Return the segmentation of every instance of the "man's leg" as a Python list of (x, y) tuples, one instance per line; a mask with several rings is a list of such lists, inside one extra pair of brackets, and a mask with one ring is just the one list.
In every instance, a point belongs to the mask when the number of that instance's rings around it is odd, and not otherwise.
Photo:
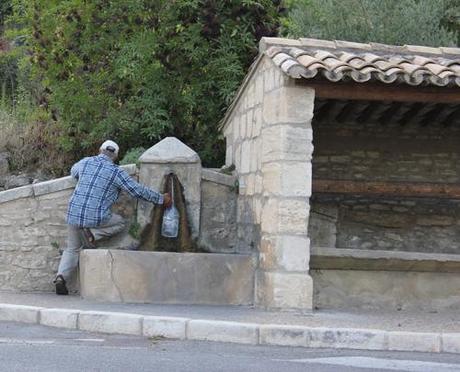
[(67, 245), (63, 252), (59, 265), (58, 270), (55, 281), (56, 289), (56, 294), (67, 294), (68, 292), (66, 287), (66, 283), (78, 265), (79, 258), (79, 254), (82, 247), (79, 232), (79, 228), (74, 226), (69, 225), (68, 230)]
[(117, 214), (112, 214), (112, 217), (105, 223), (97, 227), (90, 229), (94, 237), (95, 242), (104, 238), (109, 238), (119, 233), (125, 229), (127, 222), (124, 218)]

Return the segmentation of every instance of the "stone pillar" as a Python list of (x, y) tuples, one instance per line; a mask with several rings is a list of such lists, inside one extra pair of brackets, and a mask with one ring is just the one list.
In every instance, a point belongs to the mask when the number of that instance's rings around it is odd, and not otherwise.
[[(140, 163), (140, 168), (139, 181), (145, 185), (161, 192), (163, 186), (162, 182), (165, 175), (172, 172), (177, 175), (184, 188), (184, 193), (192, 238), (197, 238), (199, 234), (200, 220), (201, 192), (201, 162), (197, 153), (176, 138), (172, 137), (167, 137), (143, 153), (139, 159)], [(138, 205), (138, 221), (142, 227), (148, 222), (153, 204), (141, 200)]]
[(256, 277), (256, 304), (268, 308), (312, 310), (313, 281), (309, 274), (310, 242), (308, 235), (309, 203), (312, 173), (311, 160), (313, 150), (311, 121), (313, 116), (314, 90), (308, 88), (288, 84), (265, 94), (263, 107), (262, 150), (263, 202), (261, 222), (260, 262)]

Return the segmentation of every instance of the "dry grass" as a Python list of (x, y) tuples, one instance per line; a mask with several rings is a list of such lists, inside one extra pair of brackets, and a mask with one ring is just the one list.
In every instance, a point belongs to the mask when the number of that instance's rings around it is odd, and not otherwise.
[(23, 145), (26, 131), (26, 126), (20, 123), (10, 114), (4, 111), (0, 110), (0, 151), (12, 151), (20, 149)]

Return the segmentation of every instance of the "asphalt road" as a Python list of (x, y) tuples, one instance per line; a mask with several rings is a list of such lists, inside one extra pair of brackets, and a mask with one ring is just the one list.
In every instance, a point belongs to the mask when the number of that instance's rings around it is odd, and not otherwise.
[(69, 331), (34, 325), (0, 322), (0, 371), (45, 371), (49, 372), (84, 371), (194, 371), (198, 372), (217, 371), (227, 372), (240, 371), (260, 372), (297, 371), (333, 372), (340, 371), (388, 371), (445, 372), (460, 371), (460, 356), (451, 354), (434, 354), (387, 352), (365, 352), (361, 351), (252, 346), (231, 344), (154, 339), (141, 337), (98, 334), (76, 331)]

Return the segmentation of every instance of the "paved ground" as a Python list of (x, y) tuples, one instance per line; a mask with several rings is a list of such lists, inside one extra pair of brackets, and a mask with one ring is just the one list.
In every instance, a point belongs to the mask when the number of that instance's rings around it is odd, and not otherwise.
[(243, 306), (213, 306), (179, 305), (127, 304), (119, 304), (101, 303), (83, 300), (78, 296), (57, 296), (53, 293), (45, 294), (10, 293), (0, 292), (0, 303), (5, 303), (55, 308), (134, 313), (144, 315), (172, 316), (200, 319), (220, 320), (266, 324), (295, 325), (314, 327), (343, 328), (360, 328), (399, 331), (430, 332), (460, 332), (460, 315), (454, 311), (430, 312), (398, 311), (381, 311), (369, 310), (349, 311), (332, 311), (322, 310), (304, 314), (292, 312), (270, 312)]
[(396, 352), (377, 352), (259, 346), (237, 345), (233, 344), (151, 339), (145, 337), (112, 335), (91, 333), (74, 330), (62, 330), (36, 325), (27, 325), (9, 322), (0, 322), (0, 371), (45, 371), (49, 372), (58, 371), (160, 371), (174, 372), (179, 371), (220, 371), (224, 372), (243, 371), (259, 372), (292, 371), (338, 372), (399, 371), (435, 372), (451, 372), (460, 370), (460, 356), (449, 354), (406, 353)]

